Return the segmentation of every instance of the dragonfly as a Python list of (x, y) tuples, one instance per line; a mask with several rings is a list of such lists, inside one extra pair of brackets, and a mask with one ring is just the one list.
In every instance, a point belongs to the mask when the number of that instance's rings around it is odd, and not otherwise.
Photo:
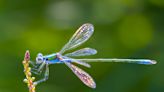
[(44, 69), (44, 77), (41, 79), (35, 82), (36, 85), (40, 83), (45, 82), (49, 77), (49, 65), (54, 64), (64, 64), (69, 67), (76, 76), (87, 86), (94, 89), (95, 87), (96, 89), (96, 84), (94, 80), (90, 75), (80, 68), (73, 64), (75, 63), (83, 66), (86, 67), (90, 68), (92, 66), (87, 62), (119, 62), (134, 63), (138, 64), (151, 65), (156, 64), (156, 62), (155, 60), (145, 59), (115, 59), (117, 58), (112, 59), (108, 58), (106, 59), (102, 58), (94, 59), (76, 59), (72, 57), (86, 56), (93, 55), (94, 55), (98, 52), (95, 49), (86, 47), (76, 51), (69, 53), (64, 54), (66, 52), (75, 48), (76, 48), (84, 43), (91, 37), (94, 32), (94, 27), (92, 24), (88, 23), (84, 24), (74, 33), (74, 34), (71, 38), (64, 46), (59, 52), (50, 54), (48, 55), (44, 55), (41, 53), (38, 54), (36, 58), (36, 62), (31, 62), (32, 65), (34, 65), (34, 67), (32, 70), (32, 72), (37, 74), (41, 74)]

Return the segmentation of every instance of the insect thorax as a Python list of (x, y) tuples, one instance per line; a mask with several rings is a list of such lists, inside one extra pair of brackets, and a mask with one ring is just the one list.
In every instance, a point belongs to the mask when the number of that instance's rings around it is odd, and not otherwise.
[(56, 53), (48, 55), (45, 56), (45, 57), (47, 61), (51, 61), (56, 59), (57, 57)]

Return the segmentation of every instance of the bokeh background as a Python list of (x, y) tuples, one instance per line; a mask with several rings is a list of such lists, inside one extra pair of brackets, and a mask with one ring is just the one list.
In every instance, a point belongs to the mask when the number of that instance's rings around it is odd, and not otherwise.
[[(98, 54), (86, 58), (148, 58), (157, 60), (159, 64), (150, 66), (133, 64), (119, 63), (91, 63), (92, 68), (88, 69), (84, 67), (79, 66), (92, 75), (97, 84), (97, 89), (91, 89), (87, 87), (73, 74), (69, 68), (62, 64), (54, 65), (50, 66), (50, 77), (48, 81), (37, 86), (36, 92), (164, 92), (164, 41), (164, 1), (162, 0), (0, 0), (0, 92), (28, 92), (27, 86), (22, 82), (25, 77), (23, 71), (22, 61), (26, 50), (30, 50), (31, 54), (31, 59), (35, 60), (37, 53), (42, 52), (44, 55), (53, 53), (59, 51), (61, 48), (69, 39), (77, 29), (79, 27), (83, 24), (88, 22), (93, 24), (95, 28), (94, 34), (89, 41), (77, 49), (84, 47), (91, 47), (98, 50)], [(38, 75), (37, 78), (41, 78)]]

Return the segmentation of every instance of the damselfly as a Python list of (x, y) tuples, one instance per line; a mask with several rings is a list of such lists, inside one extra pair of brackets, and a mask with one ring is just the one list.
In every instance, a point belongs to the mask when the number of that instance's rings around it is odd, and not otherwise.
[(87, 24), (83, 24), (75, 33), (65, 46), (59, 52), (48, 55), (43, 56), (40, 52), (36, 58), (36, 63), (34, 63), (30, 62), (34, 65), (34, 69), (33, 67), (32, 72), (37, 73), (41, 73), (45, 67), (45, 69), (44, 78), (36, 82), (36, 84), (38, 84), (47, 80), (49, 76), (49, 65), (52, 64), (63, 63), (70, 68), (73, 72), (83, 83), (89, 87), (94, 88), (96, 88), (96, 84), (91, 76), (83, 70), (72, 64), (72, 63), (76, 63), (84, 66), (90, 68), (91, 66), (86, 62), (124, 62), (131, 63), (142, 64), (149, 65), (156, 64), (156, 61), (147, 59), (100, 59), (75, 59), (70, 57), (86, 56), (93, 55), (97, 53), (98, 52), (94, 49), (90, 48), (85, 48), (75, 51), (71, 53), (63, 54), (67, 51), (70, 50), (79, 46), (88, 40), (92, 35), (94, 31), (94, 28), (92, 24), (86, 23)]

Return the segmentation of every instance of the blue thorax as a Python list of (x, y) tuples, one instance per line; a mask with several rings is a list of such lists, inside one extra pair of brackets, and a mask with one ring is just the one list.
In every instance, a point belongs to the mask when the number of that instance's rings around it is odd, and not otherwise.
[(46, 63), (51, 64), (60, 63), (60, 62), (59, 58), (58, 58), (56, 53), (52, 54), (44, 56), (44, 58), (46, 62)]

